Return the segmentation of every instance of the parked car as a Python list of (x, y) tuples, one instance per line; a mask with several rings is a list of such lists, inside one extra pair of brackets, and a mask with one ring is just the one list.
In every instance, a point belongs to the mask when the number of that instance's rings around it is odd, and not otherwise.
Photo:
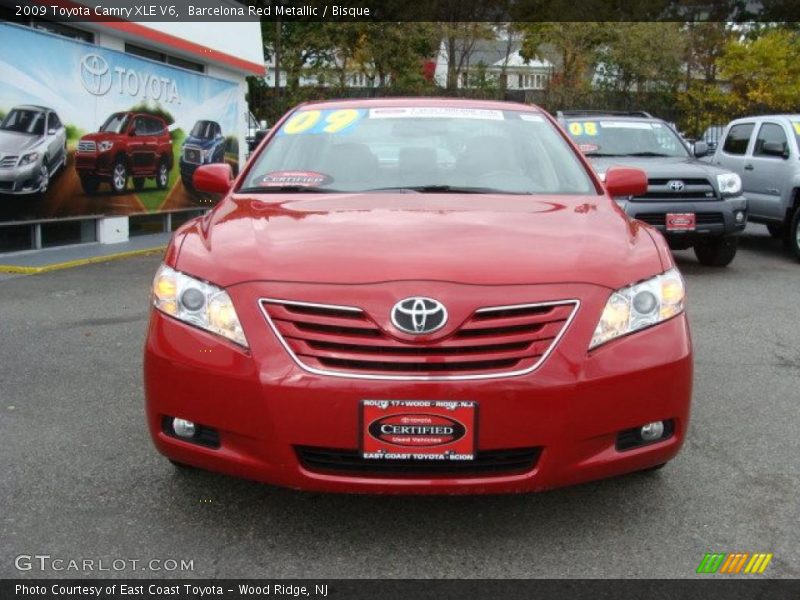
[(742, 180), (743, 191), (748, 200), (749, 213), (752, 221), (765, 224), (773, 237), (780, 238), (800, 261), (800, 161), (800, 114), (788, 115), (774, 115), (744, 118), (733, 121), (725, 128), (724, 141), (714, 155), (713, 162), (739, 174)]
[(252, 113), (248, 113), (248, 128), (245, 140), (248, 148), (248, 154), (253, 152), (261, 141), (265, 138), (269, 131), (266, 119), (259, 121)]
[(76, 170), (80, 178), (83, 189), (88, 194), (95, 194), (102, 182), (108, 182), (113, 192), (120, 193), (126, 191), (128, 178), (132, 176), (134, 187), (137, 191), (142, 190), (147, 178), (154, 178), (157, 189), (166, 189), (169, 179), (169, 173), (173, 166), (172, 141), (165, 121), (160, 117), (148, 114), (132, 112), (119, 112), (111, 115), (97, 132), (83, 136), (79, 141), (75, 159)]
[(0, 194), (46, 194), (51, 178), (66, 164), (66, 130), (54, 109), (42, 106), (25, 105), (12, 108), (0, 124)]
[(195, 123), (188, 137), (184, 140), (180, 153), (179, 168), (185, 188), (192, 189), (192, 181), (193, 173), (199, 165), (224, 162), (226, 142), (220, 126), (217, 122), (208, 120), (200, 120)]
[(618, 203), (630, 217), (641, 220), (659, 229), (673, 249), (693, 248), (699, 263), (711, 266), (727, 266), (735, 257), (739, 233), (745, 229), (747, 218), (747, 202), (742, 194), (740, 177), (730, 171), (696, 159), (707, 154), (707, 145), (701, 141), (695, 142), (691, 151), (675, 131), (665, 122), (646, 113), (620, 114), (586, 111), (560, 112), (560, 119), (567, 131), (598, 172), (605, 173), (610, 166), (623, 165), (642, 169), (648, 174), (648, 188), (646, 193), (617, 198)]
[(486, 493), (536, 491), (661, 466), (678, 453), (688, 426), (692, 380), (692, 354), (683, 283), (664, 238), (646, 224), (626, 218), (610, 197), (644, 194), (647, 176), (639, 169), (609, 168), (603, 184), (547, 113), (525, 104), (442, 98), (384, 98), (315, 103), (300, 106), (283, 118), (234, 182), (229, 164), (202, 165), (193, 174), (197, 190), (225, 195), (209, 214), (185, 224), (175, 233), (153, 282), (153, 306), (145, 347), (144, 372), (147, 420), (155, 447), (175, 463), (308, 490), (378, 493)]

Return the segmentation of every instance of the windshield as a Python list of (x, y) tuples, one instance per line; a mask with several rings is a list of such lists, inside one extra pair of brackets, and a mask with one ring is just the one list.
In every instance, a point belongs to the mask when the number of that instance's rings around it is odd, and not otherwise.
[(190, 133), (191, 136), (205, 139), (214, 137), (214, 132), (213, 123), (210, 121), (197, 121)]
[(21, 109), (14, 109), (5, 117), (0, 125), (0, 129), (13, 132), (30, 134), (39, 136), (44, 135), (45, 127), (45, 114), (40, 111)]
[(638, 156), (669, 157), (686, 157), (690, 156), (686, 147), (672, 129), (662, 122), (650, 120), (602, 120), (578, 119), (567, 121), (567, 130), (584, 154), (588, 156)]
[(376, 191), (505, 193), (514, 194), (597, 194), (585, 169), (553, 125), (541, 115), (531, 112), (491, 110), (456, 107), (383, 107), (368, 109), (303, 110), (295, 113), (280, 129), (256, 161), (239, 191), (258, 192), (284, 191), (291, 187), (310, 192), (322, 190), (348, 192)]
[(105, 123), (101, 127), (99, 131), (119, 134), (125, 131), (127, 125), (128, 119), (127, 113), (117, 113), (110, 116)]

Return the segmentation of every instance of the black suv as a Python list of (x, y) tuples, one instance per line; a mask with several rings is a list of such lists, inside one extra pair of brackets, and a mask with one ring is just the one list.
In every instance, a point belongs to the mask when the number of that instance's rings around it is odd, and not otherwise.
[(622, 113), (591, 111), (558, 112), (559, 121), (602, 177), (610, 166), (629, 166), (644, 170), (648, 177), (648, 191), (644, 196), (615, 198), (629, 216), (654, 226), (662, 232), (673, 249), (693, 248), (700, 263), (712, 266), (727, 266), (734, 258), (737, 247), (737, 235), (745, 228), (747, 220), (747, 201), (742, 195), (741, 179), (734, 172), (697, 160), (708, 153), (707, 143), (698, 140), (690, 149), (670, 125), (644, 112)]

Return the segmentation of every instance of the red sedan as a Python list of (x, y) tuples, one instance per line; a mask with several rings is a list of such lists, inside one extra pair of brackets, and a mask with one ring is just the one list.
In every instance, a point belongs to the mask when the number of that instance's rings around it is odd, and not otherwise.
[(175, 234), (153, 283), (153, 309), (144, 351), (147, 420), (156, 448), (176, 465), (202, 468), (298, 489), (366, 493), (494, 493), (536, 491), (662, 466), (677, 454), (686, 434), (692, 390), (692, 353), (683, 280), (661, 235), (645, 224), (628, 219), (611, 197), (643, 194), (647, 184), (642, 171), (612, 167), (602, 183), (552, 118), (537, 107), (500, 102), (401, 98), (310, 103), (294, 109), (275, 126), (237, 180), (223, 163), (199, 167), (193, 176), (196, 189), (226, 195), (210, 213), (186, 224)]

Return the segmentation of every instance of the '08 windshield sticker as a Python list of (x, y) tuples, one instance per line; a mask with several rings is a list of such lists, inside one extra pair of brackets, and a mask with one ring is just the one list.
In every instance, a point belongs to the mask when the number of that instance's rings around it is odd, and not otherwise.
[(795, 134), (800, 135), (800, 122), (792, 122), (793, 128), (795, 132)]
[(308, 134), (343, 134), (352, 132), (366, 114), (365, 109), (338, 109), (336, 110), (310, 110), (300, 111), (291, 116), (278, 132), (277, 136)]

